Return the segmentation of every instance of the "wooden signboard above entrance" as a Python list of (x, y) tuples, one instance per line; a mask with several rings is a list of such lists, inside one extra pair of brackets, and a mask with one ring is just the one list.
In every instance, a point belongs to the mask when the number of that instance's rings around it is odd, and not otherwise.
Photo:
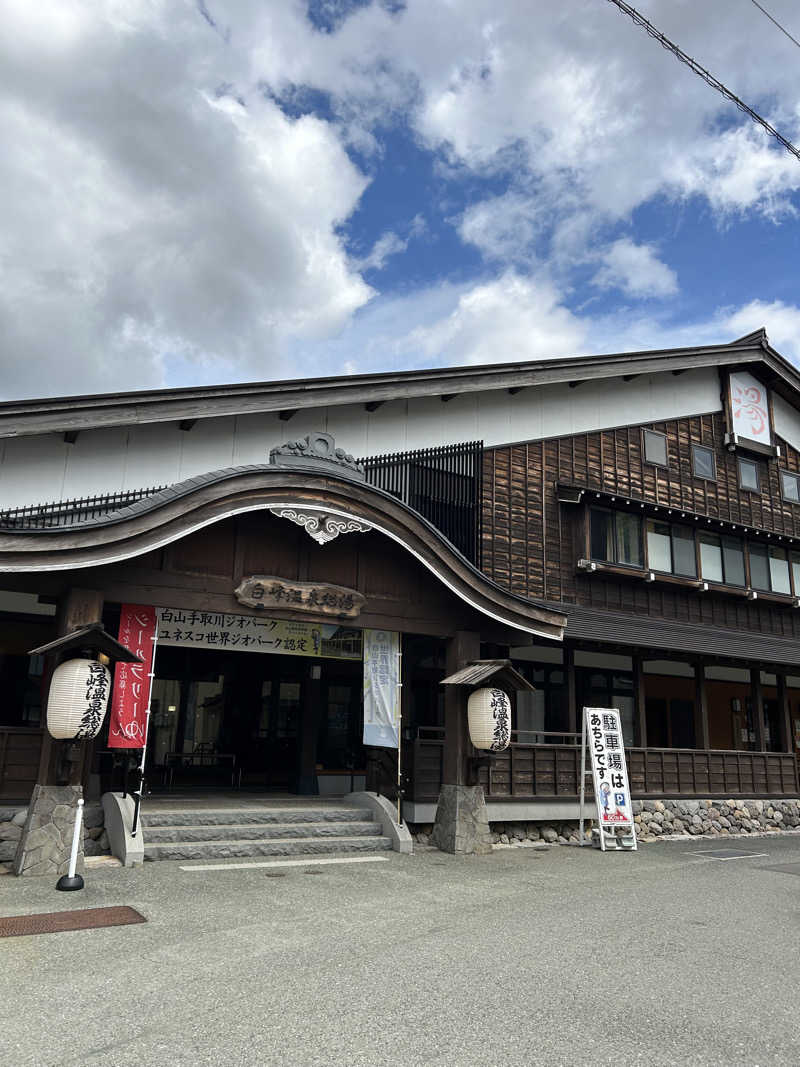
[(235, 597), (243, 604), (257, 609), (282, 608), (341, 618), (354, 618), (359, 615), (365, 602), (365, 597), (357, 591), (336, 585), (291, 581), (272, 576), (257, 575), (244, 578), (235, 591)]

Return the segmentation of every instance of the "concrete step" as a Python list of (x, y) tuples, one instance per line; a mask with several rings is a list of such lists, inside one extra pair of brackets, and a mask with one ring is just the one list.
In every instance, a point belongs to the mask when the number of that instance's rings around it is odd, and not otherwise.
[(145, 840), (147, 844), (176, 841), (269, 840), (291, 838), (380, 836), (381, 825), (370, 821), (346, 822), (287, 823), (206, 825), (198, 824), (190, 826), (178, 825), (146, 827)]
[(144, 844), (144, 857), (145, 861), (216, 859), (243, 857), (293, 856), (391, 851), (391, 839), (381, 836), (307, 838), (274, 840), (182, 841)]
[(356, 822), (371, 821), (372, 810), (353, 807), (329, 808), (325, 807), (297, 807), (240, 809), (242, 808), (148, 810), (146, 797), (143, 802), (141, 819), (143, 827), (211, 825), (275, 824), (300, 823)]

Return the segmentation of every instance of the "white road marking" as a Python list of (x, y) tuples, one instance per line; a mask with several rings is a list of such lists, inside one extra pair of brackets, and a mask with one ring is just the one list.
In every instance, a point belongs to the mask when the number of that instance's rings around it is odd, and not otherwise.
[(183, 866), (178, 869), (184, 871), (209, 871), (282, 867), (305, 867), (316, 865), (381, 862), (387, 862), (389, 857), (379, 856), (358, 856), (360, 857), (337, 858), (313, 858), (293, 860), (281, 860), (257, 862)]
[(686, 855), (695, 855), (715, 859), (721, 862), (726, 862), (732, 860), (736, 860), (754, 858), (763, 858), (769, 855), (765, 853), (745, 853), (735, 856), (721, 856), (717, 855), (715, 850), (691, 850), (684, 853)]

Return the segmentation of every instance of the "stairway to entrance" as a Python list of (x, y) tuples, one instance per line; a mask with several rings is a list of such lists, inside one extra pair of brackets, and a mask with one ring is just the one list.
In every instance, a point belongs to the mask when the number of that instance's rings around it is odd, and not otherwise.
[(212, 796), (198, 798), (145, 798), (141, 807), (145, 861), (168, 860), (223, 859), (238, 857), (270, 857), (379, 852), (391, 850), (391, 842), (369, 810), (346, 805), (339, 801), (297, 797), (224, 799), (214, 805)]

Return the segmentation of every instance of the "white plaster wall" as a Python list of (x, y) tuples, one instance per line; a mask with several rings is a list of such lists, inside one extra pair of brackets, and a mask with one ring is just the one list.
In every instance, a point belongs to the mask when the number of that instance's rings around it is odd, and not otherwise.
[(773, 392), (772, 398), (774, 427), (776, 434), (784, 439), (795, 448), (800, 450), (800, 412), (789, 404), (780, 396)]
[[(0, 444), (0, 508), (170, 483), (227, 466), (267, 462), (270, 448), (320, 429), (332, 433), (340, 446), (359, 457), (481, 439), (487, 447), (710, 412), (720, 409), (718, 376), (712, 367), (674, 376), (669, 373), (638, 377), (627, 383), (620, 378), (582, 384), (571, 390), (567, 383), (528, 388), (511, 397), (505, 389), (460, 395), (445, 404), (436, 396), (386, 402), (374, 412), (365, 411), (363, 404), (301, 410), (286, 423), (275, 413), (199, 420), (191, 431), (180, 431), (177, 422), (81, 432), (74, 445), (65, 444), (60, 433), (7, 440)], [(800, 448), (800, 417), (793, 413), (798, 428), (793, 432)], [(788, 426), (788, 417), (782, 410), (783, 425)]]

